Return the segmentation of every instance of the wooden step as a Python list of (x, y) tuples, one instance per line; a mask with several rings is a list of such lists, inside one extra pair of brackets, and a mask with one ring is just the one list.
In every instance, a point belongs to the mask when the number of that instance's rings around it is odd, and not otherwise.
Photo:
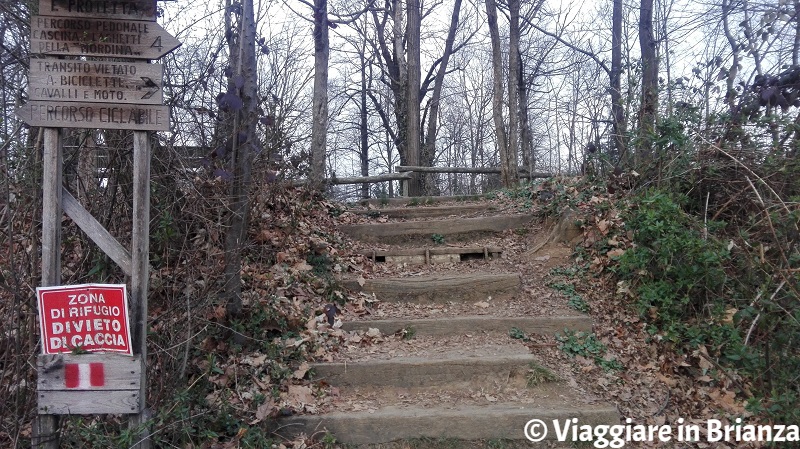
[(427, 205), (454, 202), (480, 201), (485, 199), (485, 195), (462, 195), (458, 196), (434, 196), (412, 197), (377, 198), (365, 199), (358, 202), (361, 206), (382, 207), (411, 206)]
[(445, 237), (459, 234), (482, 233), (495, 233), (522, 227), (531, 222), (535, 216), (528, 214), (518, 214), (487, 217), (465, 218), (442, 220), (415, 221), (392, 223), (376, 223), (340, 225), (339, 229), (350, 238), (365, 242), (385, 242), (396, 241), (400, 237), (423, 237), (429, 240), (435, 233)]
[(373, 293), (379, 301), (409, 301), (432, 302), (463, 301), (475, 301), (484, 300), (490, 297), (497, 299), (509, 298), (518, 292), (521, 287), (521, 280), (518, 274), (459, 274), (441, 274), (429, 276), (417, 276), (390, 278), (367, 279), (362, 286), (355, 280), (346, 280), (342, 282), (345, 287), (355, 291), (362, 291), (366, 293)]
[(416, 336), (431, 336), (474, 335), (481, 333), (496, 333), (507, 334), (513, 328), (517, 328), (529, 334), (553, 335), (566, 330), (592, 332), (592, 319), (587, 315), (573, 315), (571, 316), (513, 317), (503, 317), (481, 316), (429, 318), (418, 319), (408, 318), (399, 318), (378, 320), (348, 321), (344, 322), (342, 328), (347, 331), (360, 330), (375, 328), (385, 335), (393, 334), (402, 330), (412, 330)]
[(553, 421), (557, 420), (562, 427), (567, 419), (578, 418), (577, 425), (613, 425), (621, 423), (616, 407), (604, 404), (582, 404), (578, 401), (568, 402), (561, 398), (549, 398), (533, 403), (506, 403), (449, 407), (443, 406), (430, 406), (408, 407), (398, 406), (386, 407), (375, 410), (335, 412), (326, 414), (297, 416), (278, 420), (278, 433), (290, 437), (302, 433), (309, 435), (325, 431), (330, 432), (337, 442), (348, 444), (377, 444), (406, 439), (429, 438), (442, 439), (446, 438), (464, 441), (498, 439), (525, 440), (524, 426), (532, 419), (542, 420), (548, 427), (547, 440), (552, 441), (557, 437)]
[[(362, 387), (369, 386), (407, 388), (446, 386), (456, 383), (467, 383), (473, 386), (482, 385), (489, 386), (499, 378), (507, 382), (512, 378), (524, 381), (525, 375), (532, 364), (537, 362), (535, 358), (523, 345), (517, 345), (523, 348), (519, 351), (511, 351), (507, 348), (496, 348), (488, 351), (484, 348), (466, 351), (474, 354), (440, 355), (435, 359), (428, 357), (402, 357), (386, 360), (376, 360), (353, 362), (313, 363), (314, 380), (323, 380), (329, 384), (341, 387)], [(485, 353), (501, 355), (482, 355), (481, 352)]]
[(350, 210), (351, 213), (373, 217), (403, 218), (407, 219), (444, 217), (462, 214), (468, 214), (494, 210), (497, 208), (494, 205), (486, 203), (487, 204), (472, 204), (454, 205), (430, 207), (412, 207), (386, 208), (363, 210)]
[(369, 250), (363, 251), (359, 254), (369, 257), (375, 262), (382, 263), (382, 262), (400, 264), (400, 263), (417, 264), (454, 263), (469, 260), (496, 258), (500, 257), (502, 249), (496, 246), (488, 247), (483, 246), (467, 247), (461, 247), (443, 246), (432, 248), (394, 249), (386, 250)]

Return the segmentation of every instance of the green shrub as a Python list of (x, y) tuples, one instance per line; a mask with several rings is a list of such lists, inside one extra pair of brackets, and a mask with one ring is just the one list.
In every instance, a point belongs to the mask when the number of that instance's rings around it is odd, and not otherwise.
[[(659, 192), (649, 192), (638, 201), (638, 207), (631, 210), (626, 218), (626, 227), (634, 233), (635, 246), (624, 253), (615, 269), (622, 278), (631, 281), (637, 295), (637, 307), (640, 314), (651, 318), (651, 322), (665, 332), (668, 339), (681, 340), (685, 337), (685, 323), (698, 319), (715, 320), (720, 318), (725, 309), (722, 299), (728, 287), (729, 280), (725, 267), (731, 257), (725, 245), (711, 238), (704, 238), (690, 215), (683, 212), (679, 204), (672, 196)], [(699, 343), (706, 340), (701, 334)]]
[[(633, 232), (635, 245), (624, 253), (613, 270), (630, 285), (635, 298), (634, 305), (648, 322), (648, 331), (673, 344), (676, 349), (689, 351), (703, 344), (721, 366), (736, 368), (751, 384), (747, 409), (753, 413), (766, 415), (766, 419), (780, 423), (796, 422), (800, 415), (797, 402), (800, 397), (800, 385), (797, 374), (800, 370), (800, 355), (796, 349), (800, 337), (800, 315), (795, 288), (781, 282), (773, 263), (747, 248), (762, 248), (765, 231), (758, 223), (764, 215), (752, 217), (750, 223), (722, 242), (714, 238), (715, 233), (725, 229), (717, 223), (707, 223), (708, 236), (702, 234), (700, 221), (684, 211), (681, 198), (651, 190), (630, 202), (636, 205), (625, 216), (627, 229)], [(797, 218), (788, 213), (786, 217), (771, 217), (778, 238), (784, 232), (791, 233)], [(729, 250), (734, 239), (745, 248), (733, 259)], [(796, 256), (791, 252), (787, 257), (789, 268)], [(794, 282), (800, 281), (800, 276), (795, 276)]]

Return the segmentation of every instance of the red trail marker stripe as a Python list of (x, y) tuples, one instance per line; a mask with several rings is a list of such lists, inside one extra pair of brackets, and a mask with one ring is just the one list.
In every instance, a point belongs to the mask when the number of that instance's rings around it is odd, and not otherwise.
[(77, 388), (79, 385), (79, 379), (80, 381), (79, 373), (80, 369), (78, 364), (65, 364), (64, 373), (65, 371), (65, 384), (66, 388)]
[(65, 365), (64, 372), (65, 388), (87, 389), (94, 387), (101, 387), (105, 385), (105, 371), (103, 363), (69, 363)]
[(104, 386), (105, 381), (104, 368), (104, 363), (89, 363), (90, 379), (90, 386), (97, 387)]

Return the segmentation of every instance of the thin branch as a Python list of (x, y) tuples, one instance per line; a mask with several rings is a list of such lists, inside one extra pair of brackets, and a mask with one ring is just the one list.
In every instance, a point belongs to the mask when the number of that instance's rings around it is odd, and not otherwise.
[(536, 25), (532, 23), (528, 22), (529, 26), (538, 31), (557, 40), (571, 49), (579, 53), (586, 55), (602, 68), (610, 77), (611, 72), (605, 63), (601, 60), (593, 53), (580, 48), (573, 44), (563, 39), (562, 37), (551, 32), (543, 29)]

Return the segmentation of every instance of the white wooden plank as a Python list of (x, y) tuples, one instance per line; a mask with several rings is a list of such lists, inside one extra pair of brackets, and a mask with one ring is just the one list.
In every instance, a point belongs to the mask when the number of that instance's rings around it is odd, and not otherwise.
[(139, 391), (121, 390), (114, 390), (84, 391), (80, 390), (70, 391), (60, 390), (56, 391), (38, 391), (38, 414), (60, 415), (65, 414), (134, 414), (139, 413), (140, 395)]
[[(142, 368), (141, 356), (125, 356), (117, 354), (58, 354), (56, 355), (41, 355), (37, 358), (38, 386), (38, 391), (62, 391), (91, 390), (95, 391), (110, 390), (127, 390), (139, 392)], [(102, 386), (88, 388), (84, 386), (76, 388), (68, 388), (65, 383), (65, 365), (70, 364), (89, 364), (92, 363), (99, 363), (103, 364), (104, 381)]]

